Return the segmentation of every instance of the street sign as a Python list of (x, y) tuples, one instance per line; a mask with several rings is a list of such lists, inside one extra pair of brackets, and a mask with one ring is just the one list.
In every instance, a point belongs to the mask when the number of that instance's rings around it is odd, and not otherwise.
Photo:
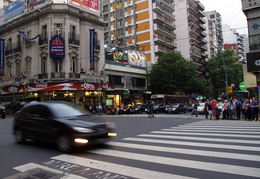
[(126, 91), (125, 89), (123, 93), (125, 96), (129, 96), (130, 92), (127, 88)]
[(242, 82), (239, 84), (239, 88), (242, 90), (246, 90), (247, 88), (246, 89), (245, 84), (246, 83)]

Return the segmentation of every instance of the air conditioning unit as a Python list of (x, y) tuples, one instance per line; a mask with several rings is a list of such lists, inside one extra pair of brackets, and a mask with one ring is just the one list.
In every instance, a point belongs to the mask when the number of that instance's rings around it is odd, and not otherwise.
[(80, 71), (80, 73), (85, 73), (86, 72), (84, 68), (81, 68)]

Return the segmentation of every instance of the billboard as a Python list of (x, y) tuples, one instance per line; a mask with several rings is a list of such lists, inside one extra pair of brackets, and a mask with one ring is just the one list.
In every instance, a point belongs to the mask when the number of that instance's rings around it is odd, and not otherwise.
[(5, 76), (5, 39), (0, 39), (0, 76)]
[(95, 46), (95, 29), (90, 29), (90, 50), (89, 48), (90, 54), (90, 70), (95, 70), (95, 56), (94, 54), (95, 50), (94, 52)]
[(83, 10), (94, 14), (97, 15), (99, 15), (99, 1), (97, 0), (68, 0), (68, 4)]
[(25, 10), (25, 4), (24, 0), (19, 0), (17, 1), (16, 1), (8, 5), (4, 8), (4, 13), (5, 21), (11, 20), (12, 19), (18, 16), (23, 14)]
[(121, 63), (127, 64), (135, 66), (146, 67), (146, 56), (145, 54), (138, 51), (132, 50), (122, 47), (116, 46), (112, 44), (105, 44), (105, 59), (108, 60), (116, 62)]
[(45, 0), (27, 0), (26, 2), (27, 12), (29, 12), (39, 8), (45, 5)]
[(1, 9), (0, 12), (0, 25), (4, 24), (5, 22), (4, 13), (4, 9)]

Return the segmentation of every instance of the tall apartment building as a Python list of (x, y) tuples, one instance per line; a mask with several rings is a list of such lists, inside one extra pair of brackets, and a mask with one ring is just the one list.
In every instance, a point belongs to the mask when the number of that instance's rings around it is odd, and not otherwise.
[(206, 39), (208, 43), (207, 42), (207, 46), (208, 52), (207, 50), (208, 58), (214, 57), (219, 49), (223, 49), (223, 39), (222, 26), (222, 22), (221, 15), (216, 11), (207, 11), (205, 21), (206, 19), (206, 27), (207, 27), (206, 31), (207, 37)]
[(106, 24), (105, 27), (105, 43), (114, 46), (119, 46), (123, 48), (135, 50), (145, 55), (147, 63), (156, 63), (159, 56), (166, 52), (169, 52), (177, 48), (176, 47), (175, 40), (176, 36), (174, 32), (175, 28), (175, 23), (174, 25), (175, 18), (174, 13), (174, 0), (117, 0), (113, 1), (109, 0), (102, 0), (102, 15)]
[(231, 29), (229, 25), (223, 25), (223, 29), (224, 45), (224, 49), (230, 49), (234, 50), (235, 55), (241, 59), (245, 59), (244, 52), (245, 54), (245, 46), (244, 37), (237, 32), (233, 29)]
[(176, 40), (177, 46), (177, 50), (181, 52), (184, 57), (194, 62), (198, 66), (197, 70), (200, 75), (203, 76), (205, 75), (204, 70), (205, 60), (207, 56), (206, 52), (207, 48), (206, 46), (207, 42), (205, 39), (206, 35), (205, 31), (206, 29), (205, 24), (206, 22), (204, 18), (205, 17), (204, 6), (197, 0), (175, 0), (175, 6), (176, 28), (176, 33), (177, 37)]

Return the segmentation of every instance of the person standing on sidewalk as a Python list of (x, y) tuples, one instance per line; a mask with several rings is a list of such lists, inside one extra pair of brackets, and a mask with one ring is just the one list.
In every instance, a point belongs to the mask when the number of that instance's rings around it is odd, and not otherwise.
[(240, 100), (238, 98), (236, 102), (235, 101), (236, 110), (236, 114), (237, 120), (240, 120), (241, 113), (241, 109), (242, 105)]
[(258, 116), (259, 106), (258, 101), (257, 101), (254, 99), (253, 99), (251, 104), (252, 114), (252, 120), (254, 121), (258, 121)]
[(232, 100), (230, 100), (227, 107), (229, 118), (229, 120), (233, 120), (234, 119), (233, 114), (234, 109), (234, 105)]
[(222, 103), (222, 108), (223, 112), (222, 110), (223, 114), (223, 120), (227, 120), (228, 118), (228, 113), (227, 109), (228, 103), (227, 105), (227, 100), (224, 100), (223, 105)]

